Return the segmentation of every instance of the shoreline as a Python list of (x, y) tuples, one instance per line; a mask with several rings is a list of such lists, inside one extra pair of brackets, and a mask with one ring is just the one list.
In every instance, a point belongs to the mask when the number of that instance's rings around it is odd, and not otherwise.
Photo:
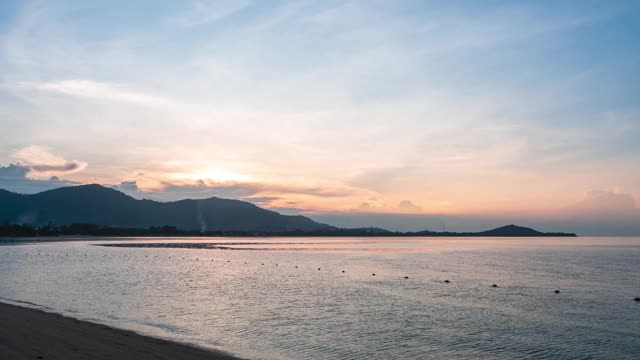
[(238, 360), (240, 359), (220, 351), (209, 350), (190, 345), (138, 334), (134, 332), (92, 322), (79, 320), (59, 314), (0, 302), (0, 359), (24, 360), (31, 359), (50, 359), (69, 360), (100, 359), (145, 360), (150, 359), (202, 360)]

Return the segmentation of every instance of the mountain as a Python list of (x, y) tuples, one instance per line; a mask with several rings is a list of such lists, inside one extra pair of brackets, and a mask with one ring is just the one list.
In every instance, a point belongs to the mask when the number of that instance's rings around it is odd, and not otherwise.
[(508, 225), (490, 230), (479, 232), (435, 232), (427, 230), (413, 233), (406, 233), (415, 236), (446, 236), (469, 237), (573, 237), (578, 236), (573, 233), (551, 232), (545, 233), (526, 227), (514, 225)]
[(174, 226), (178, 229), (208, 231), (259, 231), (263, 232), (316, 231), (335, 229), (328, 225), (318, 223), (304, 216), (288, 216), (260, 208), (250, 203), (237, 200), (223, 199), (214, 197), (201, 200), (184, 200), (173, 202), (158, 202), (150, 200), (137, 200), (116, 190), (93, 184), (60, 188), (31, 195), (23, 195), (0, 189), (0, 223), (12, 223), (34, 225), (66, 225), (74, 223), (93, 224), (104, 226), (130, 228), (146, 228), (154, 226)]
[(485, 231), (478, 233), (482, 236), (493, 236), (497, 237), (504, 236), (512, 237), (519, 236), (551, 236), (547, 234), (527, 227), (518, 226), (513, 224), (504, 226), (490, 230)]

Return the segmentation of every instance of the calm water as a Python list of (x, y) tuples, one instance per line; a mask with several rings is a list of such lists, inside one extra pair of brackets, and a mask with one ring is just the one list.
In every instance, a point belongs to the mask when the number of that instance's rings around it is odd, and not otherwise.
[[(640, 294), (640, 238), (514, 239), (406, 239), (295, 239), (291, 238), (247, 239), (94, 239), (82, 241), (0, 246), (0, 298), (32, 303), (48, 310), (134, 330), (139, 332), (223, 350), (250, 359), (519, 359), (637, 359), (640, 353), (640, 304), (632, 300)], [(94, 246), (98, 244), (130, 243), (135, 240), (151, 246), (134, 248)], [(175, 247), (194, 242), (199, 248), (150, 247), (161, 242)]]

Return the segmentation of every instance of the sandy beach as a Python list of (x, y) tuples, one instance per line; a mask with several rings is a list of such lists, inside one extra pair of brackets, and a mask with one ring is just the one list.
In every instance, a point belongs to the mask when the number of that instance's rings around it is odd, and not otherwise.
[(213, 359), (228, 360), (237, 358), (224, 354), (164, 340), (140, 335), (133, 332), (66, 317), (56, 314), (0, 303), (0, 360), (45, 359), (61, 360), (100, 359), (142, 360), (147, 359), (181, 359), (188, 360)]

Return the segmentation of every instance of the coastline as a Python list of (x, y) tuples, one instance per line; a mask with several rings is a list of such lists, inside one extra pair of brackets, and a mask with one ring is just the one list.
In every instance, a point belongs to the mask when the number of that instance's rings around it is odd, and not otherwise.
[(144, 360), (148, 359), (205, 360), (239, 360), (237, 358), (219, 351), (208, 350), (188, 345), (138, 334), (134, 332), (91, 322), (78, 320), (58, 314), (4, 303), (0, 303), (0, 359), (20, 360), (25, 359), (58, 359), (62, 360), (101, 359)]

